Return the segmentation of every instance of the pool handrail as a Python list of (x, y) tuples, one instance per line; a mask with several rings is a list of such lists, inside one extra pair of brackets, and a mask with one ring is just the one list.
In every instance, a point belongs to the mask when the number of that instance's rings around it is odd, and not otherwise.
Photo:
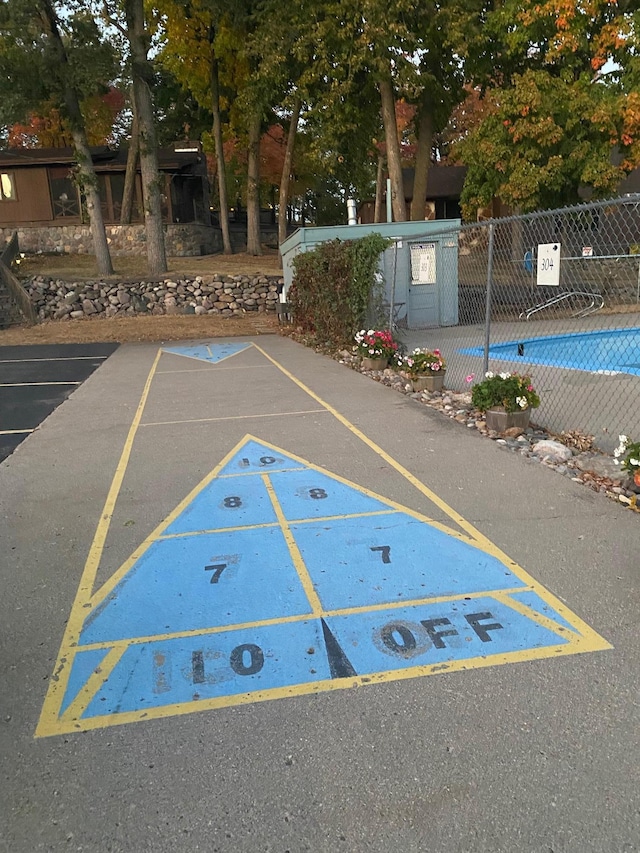
[(601, 309), (604, 307), (604, 299), (601, 294), (587, 291), (565, 291), (550, 299), (536, 305), (519, 314), (519, 319), (529, 320), (531, 316), (539, 311), (557, 304), (574, 296), (585, 297), (589, 300), (589, 304), (571, 315), (574, 318), (584, 317)]

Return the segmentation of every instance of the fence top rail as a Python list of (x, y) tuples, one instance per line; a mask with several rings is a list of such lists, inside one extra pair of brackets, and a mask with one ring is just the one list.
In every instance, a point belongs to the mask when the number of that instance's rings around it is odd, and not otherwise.
[(464, 231), (476, 228), (527, 220), (536, 220), (563, 215), (582, 212), (610, 207), (622, 207), (628, 205), (640, 205), (640, 193), (631, 193), (624, 196), (603, 200), (582, 203), (565, 207), (546, 210), (541, 210), (528, 213), (488, 219), (472, 223), (464, 223), (458, 230)]

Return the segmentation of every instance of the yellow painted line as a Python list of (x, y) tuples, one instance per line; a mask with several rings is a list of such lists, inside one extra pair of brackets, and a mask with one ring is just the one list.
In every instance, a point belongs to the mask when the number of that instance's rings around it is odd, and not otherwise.
[(492, 594), (492, 597), (510, 609), (514, 610), (543, 627), (563, 637), (575, 636), (572, 631), (559, 623), (519, 601), (509, 597), (510, 590), (502, 590)]
[(314, 615), (319, 615), (324, 611), (306, 566), (274, 490), (268, 475), (263, 473), (262, 478), (268, 493), (286, 542), (293, 563), (311, 607)]
[[(244, 531), (267, 528), (278, 527), (279, 521), (253, 524), (219, 528), (196, 530), (158, 536), (158, 541), (165, 541), (175, 539), (187, 538), (195, 536)], [(317, 522), (322, 522), (393, 514), (393, 509), (376, 511), (365, 513), (359, 513), (294, 520), (289, 521), (288, 524), (303, 524)]]
[[(242, 439), (233, 447), (212, 471), (199, 483), (189, 493), (174, 509), (146, 538), (143, 542), (113, 575), (95, 593), (87, 602), (92, 610), (99, 604), (110, 594), (113, 589), (148, 548), (162, 535), (164, 531), (216, 476), (221, 469), (228, 463), (244, 444), (246, 440)], [(83, 618), (87, 615), (86, 609)]]
[[(206, 372), (211, 373), (211, 367), (218, 367), (218, 365), (207, 362), (202, 359), (196, 359), (210, 366), (199, 368), (188, 368), (158, 371), (156, 375), (165, 375), (183, 373), (187, 373), (191, 374), (199, 372)], [(254, 365), (225, 365), (219, 368), (219, 372), (226, 371), (251, 370), (261, 370), (270, 369), (270, 365), (256, 364)], [(175, 355), (175, 353), (165, 353), (168, 355)]]
[(99, 690), (109, 677), (127, 649), (126, 644), (118, 644), (105, 657), (92, 673), (74, 699), (69, 705), (61, 716), (63, 722), (78, 719), (86, 709)]
[[(234, 623), (223, 625), (217, 625), (205, 628), (196, 629), (119, 639), (118, 643), (122, 642), (130, 646), (177, 639), (194, 638), (241, 630), (260, 628), (276, 625), (287, 624), (307, 621), (318, 618), (316, 614), (310, 613), (297, 614), (285, 617), (279, 617), (243, 623)], [(77, 651), (86, 651), (113, 648), (114, 641), (102, 641), (79, 646)]]
[(157, 422), (146, 422), (140, 425), (143, 427), (171, 425), (177, 425), (197, 423), (206, 423), (223, 421), (261, 419), (287, 416), (294, 415), (302, 415), (314, 413), (326, 413), (326, 409), (315, 409), (311, 410), (306, 410), (271, 413), (261, 413), (246, 415), (229, 416), (180, 420), (176, 420)]
[(473, 538), (486, 539), (483, 535), (457, 512), (420, 481), (407, 469), (399, 463), (330, 404), (325, 401), (258, 345), (254, 344), (257, 349), (287, 377), (332, 414), (341, 423), (404, 477), (419, 491), (447, 515)]
[[(236, 472), (228, 474), (221, 474), (220, 479), (240, 477), (261, 476), (263, 472), (259, 470), (254, 471), (242, 472)], [(305, 460), (300, 460), (303, 464), (299, 466), (283, 468), (278, 468), (278, 473), (303, 470), (306, 466)], [(255, 438), (248, 433), (245, 437), (245, 441), (248, 438)], [(267, 444), (260, 439), (257, 439), (262, 444)], [(288, 455), (293, 457), (293, 454), (286, 454)], [(285, 451), (279, 450), (280, 453)], [(272, 445), (265, 445), (270, 447)]]
[(550, 647), (538, 648), (436, 664), (417, 666), (406, 669), (388, 671), (342, 679), (332, 679), (289, 686), (170, 705), (74, 721), (56, 722), (37, 731), (39, 737), (93, 730), (113, 725), (118, 725), (237, 706), (277, 699), (290, 698), (319, 693), (428, 676), (445, 672), (450, 673), (508, 664), (525, 662), (592, 651), (581, 643), (581, 638), (575, 638), (572, 642)]
[(83, 383), (80, 381), (48, 381), (46, 382), (33, 382), (11, 383), (0, 383), (0, 388), (21, 387), (44, 386), (62, 386), (79, 385)]
[(35, 428), (33, 429), (9, 430), (0, 430), (0, 435), (28, 434), (35, 432)]
[(584, 637), (590, 636), (596, 649), (612, 647), (581, 619), (565, 607), (560, 600), (539, 583), (497, 546), (455, 510), (420, 481), (411, 472), (398, 462), (353, 424), (334, 407), (325, 401), (258, 345), (253, 344), (260, 352), (285, 375), (320, 405), (325, 408), (354, 435), (360, 439), (381, 458), (396, 470), (422, 494), (438, 507), (474, 540), (477, 547), (502, 562), (527, 585), (531, 585), (532, 589), (547, 603), (556, 610)]
[[(77, 643), (87, 611), (86, 607), (90, 600), (117, 498), (119, 494), (130, 457), (133, 443), (149, 393), (153, 377), (162, 351), (158, 350), (148, 375), (115, 472), (108, 492), (85, 564), (59, 651), (55, 672), (64, 671), (64, 660), (68, 655), (67, 650)], [(66, 685), (66, 679), (52, 677), (49, 681), (49, 686), (42, 710), (38, 730), (43, 721), (57, 717)]]
[[(480, 591), (473, 593), (463, 593), (417, 599), (405, 599), (375, 604), (333, 609), (315, 613), (296, 614), (284, 617), (278, 617), (250, 622), (219, 625), (204, 628), (118, 639), (118, 642), (134, 645), (163, 641), (213, 635), (221, 633), (295, 623), (312, 619), (335, 617), (425, 605), (454, 602), (488, 597), (497, 598), (495, 591)], [(102, 641), (79, 646), (77, 651), (85, 651), (112, 648), (114, 641)], [(513, 588), (499, 591), (505, 594), (530, 591), (522, 587)]]
[(189, 531), (171, 534), (165, 534), (157, 536), (157, 541), (166, 541), (176, 539), (190, 538), (195, 536), (210, 535), (214, 534), (236, 532), (278, 527), (279, 525), (277, 521), (247, 525), (241, 525), (229, 527), (208, 529), (203, 529), (195, 531)]
[[(379, 611), (390, 609), (428, 605), (489, 597), (496, 597), (495, 591), (480, 591), (469, 593), (462, 593), (416, 599), (400, 600), (384, 603), (372, 604), (326, 611), (323, 615), (327, 617), (340, 616)], [(524, 592), (529, 590), (517, 587), (502, 592)]]

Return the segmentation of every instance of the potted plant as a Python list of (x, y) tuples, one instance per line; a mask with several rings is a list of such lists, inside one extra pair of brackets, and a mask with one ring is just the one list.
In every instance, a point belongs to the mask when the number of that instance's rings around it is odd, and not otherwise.
[(425, 348), (416, 348), (408, 355), (399, 360), (399, 366), (408, 375), (412, 382), (414, 392), (427, 390), (432, 392), (442, 390), (446, 368), (446, 363), (439, 349), (430, 350)]
[[(615, 463), (620, 465), (621, 468), (627, 472), (633, 481), (635, 486), (640, 487), (640, 442), (630, 442), (626, 435), (619, 435), (619, 445), (614, 451)], [(624, 458), (620, 462), (620, 457)]]
[(475, 407), (486, 414), (486, 424), (488, 429), (500, 432), (512, 427), (527, 428), (531, 409), (539, 406), (540, 399), (532, 384), (530, 376), (507, 372), (495, 373), (488, 371), (483, 381), (472, 387), (472, 402)]
[(389, 360), (398, 352), (398, 344), (393, 339), (392, 333), (387, 330), (361, 330), (355, 335), (356, 349), (362, 359), (362, 368), (369, 370), (381, 370), (387, 367)]

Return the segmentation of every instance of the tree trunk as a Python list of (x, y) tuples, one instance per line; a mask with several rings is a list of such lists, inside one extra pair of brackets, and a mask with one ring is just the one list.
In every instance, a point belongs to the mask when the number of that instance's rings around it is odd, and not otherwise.
[(410, 217), (412, 221), (425, 220), (425, 207), (427, 191), (428, 173), (430, 166), (433, 135), (433, 123), (431, 110), (428, 104), (423, 104), (419, 114), (417, 147)]
[(133, 88), (135, 108), (139, 126), (140, 161), (142, 177), (144, 210), (148, 266), (149, 272), (154, 275), (165, 273), (167, 269), (162, 218), (161, 187), (157, 158), (157, 147), (151, 91), (153, 77), (152, 68), (147, 56), (150, 39), (145, 29), (143, 0), (125, 0), (125, 12), (127, 24), (127, 33), (131, 50)]
[(229, 211), (226, 182), (226, 170), (223, 146), (220, 108), (218, 60), (212, 55), (211, 72), (211, 90), (213, 121), (213, 132), (218, 178), (219, 215), (223, 241), (223, 254), (232, 254), (233, 250), (230, 237), (229, 220)]
[(131, 89), (131, 97), (133, 116), (131, 130), (131, 140), (128, 153), (121, 209), (120, 224), (127, 225), (131, 223), (137, 171), (137, 167), (139, 152), (139, 131), (137, 118), (135, 110), (135, 98)]
[(279, 245), (283, 243), (287, 235), (287, 220), (286, 213), (289, 197), (289, 189), (291, 176), (294, 147), (298, 124), (301, 107), (301, 100), (296, 98), (293, 105), (285, 152), (282, 172), (279, 191), (278, 208), (278, 241)]
[(261, 122), (260, 114), (258, 113), (250, 118), (249, 123), (247, 183), (247, 254), (256, 256), (262, 254), (261, 244), (260, 221), (259, 174), (259, 149)]
[(399, 142), (398, 138), (395, 108), (395, 100), (391, 78), (379, 81), (379, 89), (381, 97), (382, 116), (385, 132), (388, 170), (391, 183), (392, 207), (394, 221), (406, 221), (406, 209)]
[(77, 91), (70, 82), (70, 72), (67, 54), (59, 31), (57, 18), (51, 0), (41, 0), (40, 5), (41, 19), (56, 55), (59, 67), (59, 78), (62, 86), (65, 108), (71, 130), (77, 162), (77, 182), (84, 197), (89, 219), (97, 268), (100, 275), (113, 275), (113, 269), (105, 231), (96, 175), (87, 139)]
[(384, 157), (382, 153), (378, 153), (378, 157), (376, 183), (376, 191), (374, 211), (374, 223), (379, 223), (384, 221), (383, 215), (384, 177)]

